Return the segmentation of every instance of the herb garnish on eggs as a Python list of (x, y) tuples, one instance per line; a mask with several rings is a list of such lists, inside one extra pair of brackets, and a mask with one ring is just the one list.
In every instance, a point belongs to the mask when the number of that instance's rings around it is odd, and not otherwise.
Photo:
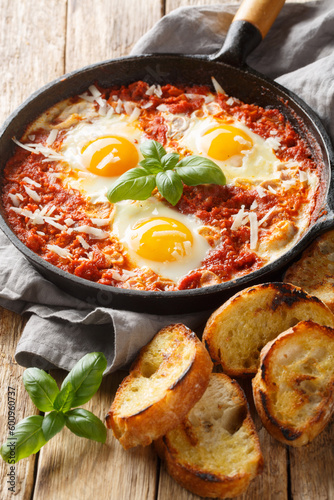
[(180, 155), (177, 153), (167, 153), (163, 146), (158, 141), (150, 140), (143, 143), (140, 150), (145, 159), (139, 162), (140, 167), (133, 168), (124, 173), (107, 193), (108, 200), (113, 203), (128, 199), (137, 200), (146, 200), (151, 196), (153, 189), (157, 188), (161, 195), (173, 206), (177, 204), (181, 197), (183, 192), (183, 183), (189, 186), (193, 186), (203, 184), (216, 184), (223, 185), (227, 182), (225, 176), (219, 166), (207, 158), (195, 155), (187, 156), (180, 160)]

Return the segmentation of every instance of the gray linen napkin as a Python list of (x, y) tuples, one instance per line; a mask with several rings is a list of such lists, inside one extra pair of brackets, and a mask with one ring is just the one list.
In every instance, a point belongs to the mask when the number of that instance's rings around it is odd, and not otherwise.
[[(1, 232), (0, 237), (0, 305), (19, 313), (31, 312), (16, 351), (16, 361), (23, 366), (36, 366), (46, 369), (57, 367), (69, 370), (81, 356), (90, 351), (103, 351), (108, 359), (107, 373), (128, 365), (140, 347), (147, 343), (161, 327), (171, 322), (181, 321), (196, 331), (208, 317), (208, 313), (173, 316), (157, 316), (110, 309), (107, 304), (97, 305), (84, 302), (65, 293), (44, 279), (7, 240)], [(305, 4), (286, 4), (267, 37), (248, 59), (250, 65), (293, 91), (301, 97), (320, 115), (333, 140), (334, 136), (334, 6), (332, 0), (321, 0)], [(236, 9), (235, 5), (216, 6), (206, 7), (182, 7), (161, 19), (135, 46), (132, 53), (155, 53), (160, 52), (210, 54), (219, 49)]]

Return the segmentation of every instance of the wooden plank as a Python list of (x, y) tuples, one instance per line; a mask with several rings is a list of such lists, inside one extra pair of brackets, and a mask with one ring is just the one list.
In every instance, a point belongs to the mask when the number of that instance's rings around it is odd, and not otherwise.
[(334, 498), (334, 418), (325, 430), (311, 443), (308, 446), (300, 448), (290, 448), (289, 453), (290, 457), (291, 477), (291, 491), (293, 500), (329, 500)]
[(1, 75), (2, 90), (0, 94), (0, 116), (1, 122), (26, 98), (34, 91), (64, 72), (64, 48), (65, 40), (64, 35), (66, 16), (66, 0), (24, 0), (1, 0), (0, 7), (0, 54), (2, 71)]
[[(239, 381), (245, 393), (250, 406), (250, 410), (259, 436), (261, 449), (264, 457), (264, 469), (261, 475), (254, 479), (245, 493), (237, 497), (236, 500), (257, 500), (261, 498), (268, 500), (288, 500), (287, 455), (286, 448), (272, 438), (263, 427), (255, 409), (252, 397), (250, 381)], [(167, 473), (163, 464), (161, 464), (160, 478), (159, 483), (158, 500), (168, 500), (171, 498), (178, 498), (178, 500), (197, 500), (199, 497), (190, 493), (177, 484)]]
[[(111, 500), (129, 499), (136, 500), (155, 500), (156, 487), (157, 457), (151, 447), (140, 447), (125, 451), (109, 430), (106, 445), (77, 437), (65, 428), (42, 448), (40, 455), (34, 495), (34, 500), (44, 499), (53, 500), (104, 498)], [(126, 372), (119, 372), (104, 379), (98, 393), (83, 407), (91, 411), (103, 420), (109, 408), (115, 392)], [(58, 373), (51, 374), (60, 382), (64, 376)]]
[[(1, 76), (2, 90), (0, 94), (0, 118), (1, 122), (27, 97), (34, 91), (63, 72), (64, 66), (64, 37), (66, 6), (64, 1), (54, 0), (27, 0), (23, 2), (19, 0), (0, 0), (0, 42)], [(8, 428), (8, 387), (13, 387), (15, 395), (9, 395), (15, 398), (15, 419), (16, 423), (28, 416), (38, 413), (25, 390), (22, 381), (23, 367), (17, 365), (14, 359), (15, 350), (25, 322), (20, 316), (4, 309), (0, 308), (0, 334), (1, 350), (0, 377), (1, 383), (0, 406), (1, 410), (0, 421), (0, 434), (1, 444), (6, 440)], [(15, 496), (23, 500), (30, 499), (33, 491), (34, 475), (36, 456), (32, 456), (15, 464)], [(5, 500), (13, 498), (14, 494), (7, 489), (12, 485), (7, 483), (10, 466), (0, 459), (1, 498)]]
[(68, 0), (68, 9), (67, 37), (66, 52), (66, 71), (77, 69), (85, 65), (120, 56), (127, 55), (137, 40), (158, 21), (162, 14), (161, 2), (156, 0), (95, 0), (93, 4), (90, 0), (83, 0), (79, 2), (75, 0)]
[[(28, 416), (38, 413), (25, 390), (22, 381), (22, 375), (25, 369), (15, 363), (14, 356), (15, 348), (25, 322), (20, 316), (0, 307), (0, 351), (1, 355), (0, 372), (1, 387), (0, 396), (0, 406), (1, 410), (0, 419), (0, 444), (5, 443), (8, 433), (8, 423), (12, 421), (13, 416), (16, 423)], [(36, 456), (32, 456), (15, 464), (13, 470), (10, 469), (10, 465), (0, 459), (1, 497), (4, 500), (8, 500), (14, 497), (13, 491), (7, 488), (14, 487), (15, 494), (22, 500), (30, 500), (33, 487), (34, 477), (34, 471)], [(7, 475), (14, 472), (13, 478)], [(8, 481), (13, 480), (14, 484), (8, 483)], [(15, 415), (10, 414), (9, 411), (13, 411)]]

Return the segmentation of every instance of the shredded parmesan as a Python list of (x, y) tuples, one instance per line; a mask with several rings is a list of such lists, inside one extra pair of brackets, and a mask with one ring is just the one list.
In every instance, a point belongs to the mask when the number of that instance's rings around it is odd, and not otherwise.
[(213, 86), (217, 94), (226, 94), (225, 92), (221, 86), (213, 76), (211, 78)]
[(41, 144), (27, 143), (24, 144), (19, 142), (14, 136), (12, 139), (15, 144), (26, 150), (35, 154), (41, 154), (47, 158), (47, 161), (59, 161), (63, 160), (63, 156), (52, 149), (42, 145)]
[(257, 246), (258, 240), (258, 225), (257, 216), (254, 212), (250, 212), (248, 216), (249, 216), (250, 226), (250, 248), (254, 250)]
[(267, 187), (268, 191), (269, 191), (273, 194), (277, 194), (277, 192), (272, 186), (268, 185), (268, 189)]
[(41, 187), (41, 184), (28, 177), (24, 177), (23, 180), (25, 182), (29, 184), (31, 184), (37, 187)]
[(109, 237), (109, 233), (97, 228), (92, 227), (87, 225), (81, 225), (83, 226), (74, 227), (73, 230), (76, 231), (84, 233), (89, 235), (93, 238), (98, 239), (104, 239), (108, 237)]
[(299, 179), (301, 183), (309, 181), (308, 180), (308, 176), (306, 172), (301, 170), (299, 170)]
[(129, 122), (132, 122), (138, 119), (141, 113), (140, 109), (137, 107), (135, 107), (132, 112), (129, 118)]
[(95, 85), (90, 85), (89, 88), (89, 90), (94, 97), (95, 98), (97, 98), (101, 96), (101, 92), (99, 91)]
[(90, 246), (82, 236), (79, 235), (76, 237), (77, 239), (80, 243), (82, 247), (86, 250), (90, 248)]
[(63, 258), (66, 258), (71, 259), (72, 257), (71, 253), (67, 250), (57, 245), (52, 244), (48, 244), (47, 247), (49, 250), (55, 253), (59, 256)]
[(157, 108), (157, 110), (165, 112), (165, 111), (169, 111), (168, 107), (166, 106), (168, 105), (162, 104), (158, 106), (157, 106), (156, 110)]
[(48, 145), (52, 145), (55, 141), (57, 137), (58, 133), (58, 130), (56, 129), (52, 129), (48, 137), (47, 136), (46, 144)]
[(255, 210), (258, 206), (258, 204), (255, 198), (254, 200), (251, 206), (250, 205), (250, 210)]
[(121, 99), (118, 99), (116, 109), (115, 107), (115, 112), (118, 114), (122, 113), (123, 109), (123, 103)]
[(272, 207), (266, 214), (258, 223), (259, 228), (270, 216), (271, 216), (274, 211), (275, 213), (276, 207)]
[(15, 207), (19, 207), (20, 203), (20, 202), (16, 194), (13, 194), (9, 193), (8, 195), (10, 198), (14, 206)]
[(97, 218), (90, 218), (93, 224), (95, 224), (97, 226), (103, 226), (108, 225), (110, 221), (109, 219)]
[(233, 231), (236, 230), (241, 226), (245, 215), (245, 211), (244, 210), (245, 206), (243, 204), (240, 209), (236, 215), (234, 217), (234, 221), (231, 227), (232, 232)]
[(262, 197), (266, 196), (266, 191), (260, 186), (256, 186), (256, 189), (258, 193), (260, 198), (264, 198)]
[(24, 186), (24, 188), (29, 197), (31, 197), (34, 201), (39, 202), (40, 202), (41, 198), (39, 194), (35, 191), (27, 186)]
[(272, 137), (270, 137), (266, 139), (265, 142), (267, 144), (274, 150), (275, 150), (279, 149), (280, 145), (280, 140), (279, 142), (278, 138)]

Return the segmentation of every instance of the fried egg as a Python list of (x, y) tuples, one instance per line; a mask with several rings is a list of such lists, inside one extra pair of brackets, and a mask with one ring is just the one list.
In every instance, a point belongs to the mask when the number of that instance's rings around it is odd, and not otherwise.
[(67, 173), (64, 180), (65, 186), (73, 188), (88, 196), (91, 202), (106, 201), (106, 193), (120, 175), (137, 166), (142, 157), (139, 148), (140, 143), (144, 140), (138, 121), (129, 121), (129, 116), (124, 114), (120, 115), (115, 114), (110, 117), (100, 117), (90, 123), (82, 121), (78, 123), (67, 132), (63, 142), (61, 152), (66, 163), (71, 166), (71, 171)]
[(176, 281), (190, 271), (199, 267), (210, 248), (205, 238), (198, 233), (203, 226), (196, 217), (185, 215), (170, 208), (152, 196), (146, 201), (125, 201), (117, 203), (113, 225), (114, 234), (126, 249), (132, 262), (138, 267), (148, 267), (161, 276)]
[(273, 150), (273, 146), (278, 146), (273, 137), (271, 141), (263, 139), (252, 131), (244, 124), (236, 120), (225, 120), (212, 116), (199, 117), (195, 111), (188, 120), (188, 127), (183, 131), (183, 135), (178, 140), (179, 147), (186, 149), (195, 155), (204, 156), (210, 159), (220, 166), (229, 184), (238, 178), (253, 180), (260, 179), (268, 179), (276, 175), (278, 162), (280, 163)]

